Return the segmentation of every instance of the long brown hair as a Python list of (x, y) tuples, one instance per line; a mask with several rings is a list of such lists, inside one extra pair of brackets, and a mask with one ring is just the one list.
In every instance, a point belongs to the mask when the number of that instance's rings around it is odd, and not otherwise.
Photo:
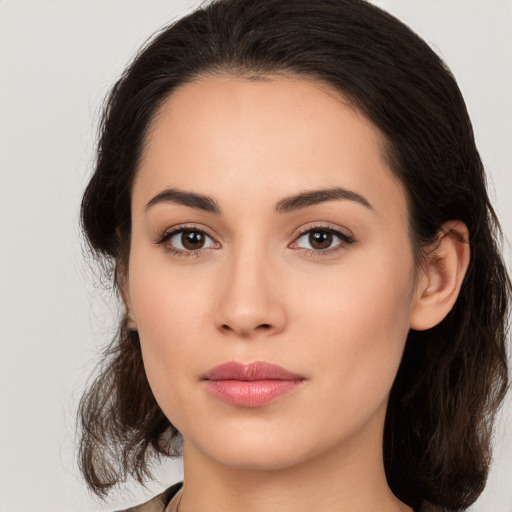
[[(384, 134), (390, 166), (405, 188), (409, 203), (411, 239), (417, 254), (434, 241), (444, 221), (463, 220), (470, 232), (471, 263), (453, 311), (437, 326), (426, 331), (410, 331), (402, 361), (391, 392), (385, 427), (384, 459), (389, 484), (395, 495), (413, 507), (427, 500), (444, 507), (465, 508), (474, 502), (484, 487), (490, 463), (490, 444), (494, 417), (507, 389), (506, 321), (512, 287), (499, 251), (499, 224), (488, 197), (482, 163), (475, 144), (471, 123), (459, 88), (443, 61), (413, 32), (394, 17), (362, 0), (215, 0), (162, 30), (141, 50), (113, 88), (105, 105), (98, 144), (96, 168), (83, 196), (81, 215), (84, 232), (94, 254), (113, 265), (112, 282), (116, 287), (128, 260), (131, 225), (131, 188), (149, 125), (160, 105), (177, 87), (205, 74), (235, 75), (256, 79), (284, 71), (323, 82), (337, 89)], [(179, 455), (181, 436), (157, 405), (145, 376), (138, 334), (129, 330), (123, 317), (116, 337), (105, 351), (102, 371), (80, 401), (79, 417), (81, 426), (80, 463), (88, 485), (100, 496), (131, 475), (141, 483), (151, 476), (150, 466), (155, 457)]]

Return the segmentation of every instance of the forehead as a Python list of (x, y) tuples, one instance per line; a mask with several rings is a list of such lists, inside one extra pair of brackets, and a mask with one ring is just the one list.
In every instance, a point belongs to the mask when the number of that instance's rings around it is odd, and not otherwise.
[(396, 206), (406, 208), (401, 186), (386, 164), (383, 137), (378, 129), (352, 106), (340, 93), (324, 83), (288, 76), (274, 76), (261, 80), (224, 76), (207, 76), (179, 87), (162, 104), (149, 129), (134, 189), (134, 205), (168, 187), (184, 188), (230, 201), (256, 199), (259, 192), (267, 198), (271, 194), (285, 196), (301, 190), (341, 186), (370, 197), (380, 190), (383, 198), (373, 197), (376, 202), (386, 199)]

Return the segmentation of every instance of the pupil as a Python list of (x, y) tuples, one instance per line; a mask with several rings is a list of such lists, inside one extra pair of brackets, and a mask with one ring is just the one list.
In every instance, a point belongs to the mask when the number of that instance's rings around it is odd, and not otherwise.
[(328, 248), (332, 243), (332, 234), (328, 232), (322, 231), (317, 231), (315, 232), (311, 232), (309, 238), (310, 243), (314, 248), (323, 249)]
[(185, 248), (192, 249), (197, 249), (202, 247), (204, 243), (204, 235), (196, 231), (184, 231), (182, 235), (182, 243)]

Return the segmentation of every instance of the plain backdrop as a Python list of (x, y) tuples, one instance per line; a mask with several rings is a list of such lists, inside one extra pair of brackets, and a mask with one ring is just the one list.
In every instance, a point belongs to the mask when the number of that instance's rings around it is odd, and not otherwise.
[[(74, 463), (76, 403), (95, 364), (97, 351), (109, 340), (114, 330), (116, 307), (112, 297), (95, 280), (83, 256), (78, 227), (78, 210), (81, 193), (91, 172), (97, 123), (102, 99), (141, 44), (160, 27), (190, 10), (199, 2), (188, 0), (0, 0), (0, 512), (72, 512), (110, 510), (139, 502), (182, 477), (180, 461), (170, 462), (158, 470), (158, 480), (146, 490), (134, 485), (105, 504), (93, 499), (86, 490)], [(512, 2), (508, 0), (383, 0), (374, 2), (398, 16), (424, 37), (452, 68), (468, 104), (481, 154), (488, 170), (490, 191), (508, 240), (512, 240), (512, 211), (510, 197), (512, 190)], [(486, 491), (471, 510), (475, 512), (512, 512), (512, 408), (510, 395), (501, 415), (495, 443), (495, 458)], [(506, 247), (507, 261), (510, 269), (510, 248)]]

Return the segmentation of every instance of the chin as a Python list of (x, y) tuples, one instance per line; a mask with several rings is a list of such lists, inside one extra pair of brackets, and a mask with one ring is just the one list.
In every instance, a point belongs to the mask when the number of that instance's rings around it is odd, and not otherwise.
[(319, 440), (303, 431), (297, 426), (290, 431), (275, 429), (257, 429), (256, 425), (246, 425), (246, 429), (210, 429), (207, 434), (190, 440), (200, 451), (218, 463), (238, 470), (263, 471), (282, 470), (296, 466), (328, 450), (332, 443), (325, 439)]
[(272, 445), (263, 446), (255, 444), (248, 446), (244, 444), (233, 443), (230, 447), (221, 451), (219, 450), (214, 450), (209, 455), (219, 463), (237, 470), (258, 471), (262, 471), (283, 470), (298, 465), (306, 458), (297, 447), (296, 451), (278, 450)]

